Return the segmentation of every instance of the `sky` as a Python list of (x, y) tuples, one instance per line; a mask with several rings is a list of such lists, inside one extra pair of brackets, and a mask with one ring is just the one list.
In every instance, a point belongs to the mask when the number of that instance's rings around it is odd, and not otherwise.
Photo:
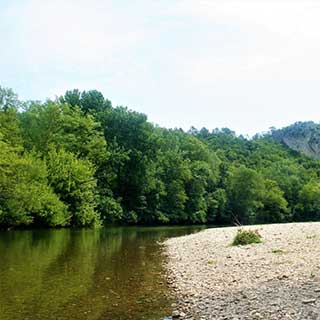
[(199, 128), (205, 127), (209, 129), (228, 127), (239, 134), (250, 135), (266, 131), (273, 126), (279, 128), (298, 121), (320, 121), (320, 1), (312, 0), (106, 0), (0, 0), (0, 86), (12, 88), (23, 100), (42, 100), (61, 95), (67, 90), (77, 88), (81, 90), (98, 89), (115, 105), (122, 105), (148, 115), (150, 121), (165, 127), (180, 127), (186, 130), (193, 126)]

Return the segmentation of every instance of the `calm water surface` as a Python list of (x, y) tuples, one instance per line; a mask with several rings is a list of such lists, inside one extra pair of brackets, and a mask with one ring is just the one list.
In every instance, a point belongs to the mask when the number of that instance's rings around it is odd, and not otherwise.
[(163, 259), (162, 250), (158, 242), (173, 236), (178, 236), (198, 231), (200, 227), (136, 228), (105, 228), (97, 230), (45, 230), (0, 232), (0, 320), (7, 320), (65, 319), (108, 320), (128, 319), (137, 320), (160, 320), (170, 313), (171, 298), (168, 292), (163, 276)]

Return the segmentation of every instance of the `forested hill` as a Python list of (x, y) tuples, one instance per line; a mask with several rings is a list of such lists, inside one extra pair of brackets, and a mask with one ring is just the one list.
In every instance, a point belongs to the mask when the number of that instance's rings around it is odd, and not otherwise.
[(244, 223), (320, 220), (320, 161), (308, 158), (292, 150), (274, 139), (274, 132), (248, 140), (227, 129), (209, 131), (192, 129), (187, 133), (180, 129), (164, 129), (149, 123), (146, 116), (123, 107), (115, 107), (97, 91), (80, 92), (76, 89), (53, 101), (39, 102), (21, 102), (11, 90), (0, 87), (0, 226), (4, 228), (23, 226), (91, 226), (106, 223), (151, 224), (191, 224), (196, 223), (231, 224), (237, 221)]

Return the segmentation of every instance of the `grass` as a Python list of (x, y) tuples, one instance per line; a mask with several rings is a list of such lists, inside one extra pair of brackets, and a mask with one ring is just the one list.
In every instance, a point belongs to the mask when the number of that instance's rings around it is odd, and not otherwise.
[(258, 231), (256, 230), (249, 230), (239, 229), (232, 243), (233, 246), (246, 245), (258, 243), (260, 243), (262, 242), (262, 238)]

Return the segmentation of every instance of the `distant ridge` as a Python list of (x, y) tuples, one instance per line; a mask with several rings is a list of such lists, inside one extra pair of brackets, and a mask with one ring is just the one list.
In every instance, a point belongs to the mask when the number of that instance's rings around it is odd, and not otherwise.
[(276, 130), (272, 130), (272, 136), (275, 140), (284, 144), (293, 150), (305, 155), (310, 158), (320, 160), (320, 124), (310, 121), (306, 122), (297, 122), (285, 128)]

